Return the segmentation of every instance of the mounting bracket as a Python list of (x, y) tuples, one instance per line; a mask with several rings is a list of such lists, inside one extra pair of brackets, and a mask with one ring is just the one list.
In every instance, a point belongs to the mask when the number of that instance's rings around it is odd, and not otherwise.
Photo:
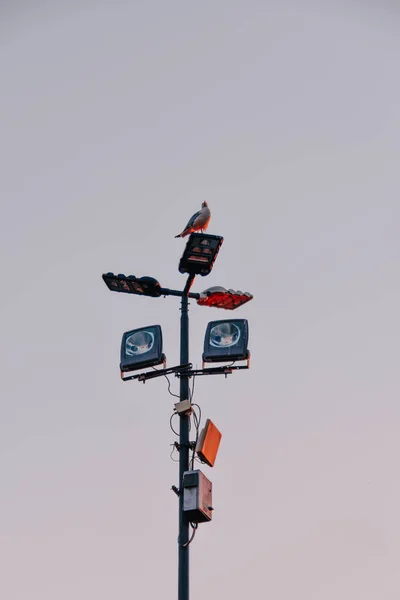
[[(221, 374), (226, 376), (236, 370), (248, 369), (250, 367), (247, 365), (243, 365), (241, 366), (226, 366), (214, 367), (206, 369), (199, 369), (191, 370), (193, 369), (185, 370), (184, 374), (190, 377), (194, 376), (209, 375), (221, 375)], [(181, 373), (179, 372), (175, 372), (175, 377), (180, 377)]]
[(182, 372), (187, 373), (192, 367), (192, 363), (189, 363), (181, 365), (164, 369), (159, 369), (138, 374), (127, 376), (129, 377), (123, 377), (123, 372), (121, 372), (121, 377), (122, 381), (128, 381), (136, 379), (141, 382), (145, 383), (147, 380), (170, 374), (175, 373), (175, 375), (181, 374)]

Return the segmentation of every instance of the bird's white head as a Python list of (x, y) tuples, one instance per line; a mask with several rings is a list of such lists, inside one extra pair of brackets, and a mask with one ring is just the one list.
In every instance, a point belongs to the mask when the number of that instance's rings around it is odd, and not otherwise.
[(208, 204), (205, 200), (202, 204), (202, 207), (207, 207), (208, 205)]

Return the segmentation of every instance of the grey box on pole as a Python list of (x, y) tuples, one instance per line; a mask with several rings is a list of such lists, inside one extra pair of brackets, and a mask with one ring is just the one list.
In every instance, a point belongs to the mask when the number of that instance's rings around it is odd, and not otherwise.
[(212, 482), (199, 470), (186, 471), (183, 476), (183, 510), (189, 521), (198, 523), (211, 521), (212, 517)]

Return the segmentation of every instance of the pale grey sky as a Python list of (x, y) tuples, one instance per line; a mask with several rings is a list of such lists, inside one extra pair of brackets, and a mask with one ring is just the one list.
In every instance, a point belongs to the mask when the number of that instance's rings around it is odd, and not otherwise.
[[(252, 369), (227, 378), (201, 378), (196, 383), (195, 400), (224, 433), (215, 469), (203, 468), (214, 484), (214, 522), (201, 526), (191, 547), (191, 599), (355, 600), (398, 600), (400, 595), (399, 370), (399, 279), (400, 15), (393, 2), (234, 1), (156, 2), (52, 2), (33, 8), (22, 1), (2, 10), (0, 27), (1, 235), (2, 271), (0, 469), (1, 597), (6, 600), (173, 599), (177, 596), (177, 501), (169, 486), (177, 483), (177, 465), (170, 460), (172, 399), (163, 381), (120, 383), (118, 370), (120, 337), (125, 330), (160, 322), (169, 366), (178, 363), (179, 304), (176, 299), (146, 299), (109, 293), (100, 277), (106, 271), (156, 276), (164, 286), (180, 287), (185, 281), (176, 268), (185, 243), (173, 237), (206, 199), (213, 213), (209, 230), (226, 238), (211, 276), (195, 280), (195, 292), (216, 284), (252, 292), (254, 301), (231, 314), (249, 320)], [(200, 366), (205, 324), (227, 314), (191, 304), (191, 361)]]

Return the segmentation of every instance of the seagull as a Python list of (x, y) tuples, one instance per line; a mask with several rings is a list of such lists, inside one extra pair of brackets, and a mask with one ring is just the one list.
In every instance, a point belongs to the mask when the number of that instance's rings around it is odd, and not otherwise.
[(203, 201), (201, 210), (195, 213), (189, 220), (186, 226), (183, 231), (179, 234), (174, 237), (178, 238), (181, 237), (185, 237), (193, 232), (198, 231), (204, 232), (207, 228), (211, 217), (211, 213), (206, 201)]

